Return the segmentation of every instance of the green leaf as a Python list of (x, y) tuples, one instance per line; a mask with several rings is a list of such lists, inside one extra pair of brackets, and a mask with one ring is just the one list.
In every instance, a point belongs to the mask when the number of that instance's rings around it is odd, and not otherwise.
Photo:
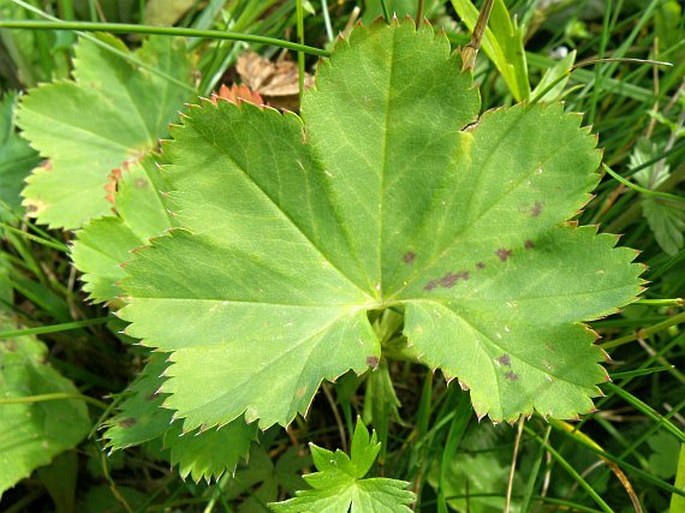
[[(505, 500), (511, 462), (511, 455), (514, 435), (508, 426), (495, 426), (484, 424), (475, 429), (468, 430), (460, 446), (464, 449), (458, 451), (450, 458), (443, 461), (435, 460), (428, 474), (428, 482), (437, 492), (441, 492), (452, 510), (462, 513), (498, 513), (505, 510)], [(520, 472), (514, 475), (514, 490), (520, 490), (523, 485)], [(521, 511), (517, 500), (513, 500), (511, 511)]]
[(253, 444), (245, 468), (239, 469), (235, 474), (234, 478), (229, 480), (223, 490), (223, 495), (227, 501), (234, 500), (242, 496), (241, 502), (237, 509), (238, 513), (263, 513), (271, 511), (266, 507), (267, 503), (277, 501), (282, 490), (293, 494), (297, 489), (306, 488), (306, 483), (301, 476), (302, 472), (311, 466), (312, 460), (310, 454), (302, 455), (299, 447), (289, 447), (275, 462), (266, 446)]
[[(74, 81), (53, 83), (30, 90), (22, 102), (18, 115), (19, 124), (33, 147), (49, 160), (47, 164), (34, 170), (24, 191), (25, 205), (30, 214), (52, 227), (77, 228), (94, 218), (106, 214), (110, 209), (104, 189), (111, 171), (129, 161), (137, 161), (144, 155), (156, 149), (159, 138), (166, 136), (168, 123), (175, 119), (188, 95), (187, 90), (144, 69), (138, 68), (106, 48), (82, 38), (76, 47)], [(190, 82), (190, 64), (184, 44), (178, 40), (163, 37), (149, 39), (135, 55), (137, 59), (183, 82)], [(104, 34), (100, 39), (120, 53), (129, 53), (122, 42)]]
[(642, 206), (642, 211), (657, 242), (663, 251), (672, 256), (676, 256), (683, 246), (683, 233), (685, 230), (685, 210), (681, 204), (658, 198), (652, 197), (643, 197), (641, 204)]
[(405, 489), (409, 483), (395, 479), (381, 478), (362, 479), (371, 468), (380, 449), (375, 432), (371, 436), (359, 418), (353, 436), (350, 456), (338, 450), (334, 452), (310, 444), (314, 463), (319, 472), (304, 476), (305, 480), (313, 489), (297, 492), (296, 497), (279, 503), (270, 504), (271, 508), (278, 513), (339, 513), (375, 511), (379, 513), (412, 512), (408, 505), (415, 500), (415, 495)]
[(305, 414), (322, 379), (333, 380), (350, 369), (360, 374), (379, 362), (380, 344), (366, 314), (389, 307), (404, 311), (404, 332), (419, 360), (470, 388), (475, 411), (499, 421), (536, 411), (556, 417), (571, 417), (591, 409), (597, 382), (607, 379), (593, 333), (578, 322), (611, 314), (639, 293), (641, 266), (630, 264), (636, 253), (626, 248), (612, 249), (617, 238), (563, 223), (581, 208), (598, 179), (596, 139), (580, 127), (580, 115), (564, 114), (561, 105), (523, 105), (487, 112), (477, 119), (478, 95), (470, 75), (464, 74), (444, 35), (434, 36), (431, 28), (406, 22), (355, 29), (349, 41), (339, 41), (330, 59), (319, 64), (316, 87), (303, 96), (303, 121), (293, 114), (223, 101), (192, 107), (182, 127), (174, 128), (166, 156), (172, 164), (166, 169), (181, 227), (138, 252), (126, 268), (125, 292), (131, 299), (120, 315), (131, 323), (127, 333), (172, 355), (163, 391), (169, 395), (164, 404), (184, 419), (185, 430), (223, 424), (243, 415), (264, 429), (276, 423), (286, 425), (299, 413)]
[(570, 77), (570, 72), (575, 61), (576, 51), (573, 50), (555, 64), (546, 70), (540, 81), (531, 94), (534, 101), (549, 102), (554, 102), (562, 99), (565, 93), (566, 85)]
[[(417, 11), (417, 4), (416, 0), (385, 0), (390, 16), (395, 16), (399, 19), (403, 19), (407, 16), (416, 17)], [(362, 17), (362, 21), (366, 24), (370, 24), (377, 18), (383, 15), (382, 5), (380, 0), (365, 0), (364, 5), (364, 11)], [(423, 12), (425, 17), (436, 8), (437, 0), (428, 0), (424, 2)]]
[[(74, 447), (85, 437), (91, 426), (85, 402), (78, 400), (57, 400), (29, 401), (31, 396), (56, 393), (78, 394), (77, 390), (71, 382), (63, 377), (47, 363), (47, 347), (33, 337), (18, 337), (0, 341), (0, 494), (24, 478), (29, 476), (33, 470), (50, 462), (54, 456)], [(0, 325), (4, 327), (13, 325), (3, 318)], [(27, 398), (27, 402), (9, 402), (15, 399)]]
[(40, 161), (39, 155), (15, 131), (13, 117), (16, 95), (8, 92), (0, 102), (0, 220), (7, 222), (15, 217), (23, 215), (20, 194), (24, 184), (24, 180), (28, 174)]
[(665, 479), (670, 479), (675, 475), (678, 465), (678, 456), (680, 445), (676, 439), (664, 432), (660, 432), (647, 438), (647, 443), (652, 452), (649, 457), (649, 464), (654, 474)]
[(107, 428), (103, 436), (107, 440), (106, 447), (117, 450), (141, 444), (162, 436), (169, 430), (173, 412), (161, 407), (163, 400), (163, 395), (158, 392), (163, 380), (161, 376), (168, 365), (164, 354), (153, 354), (141, 373), (128, 388), (126, 392), (128, 395), (119, 406), (119, 412), (104, 424)]
[(205, 431), (196, 431), (188, 433), (183, 433), (181, 422), (175, 422), (171, 430), (165, 435), (164, 443), (171, 451), (171, 465), (178, 465), (181, 477), (185, 479), (190, 475), (193, 481), (217, 479), (226, 471), (233, 472), (241, 460), (245, 459), (248, 455), (252, 441), (256, 440), (257, 431), (256, 425), (247, 425), (241, 417), (218, 429), (212, 428)]
[(117, 283), (126, 275), (121, 265), (131, 258), (131, 251), (145, 244), (152, 237), (160, 235), (173, 224), (162, 198), (168, 188), (163, 177), (159, 174), (151, 158), (147, 158), (140, 162), (125, 165), (116, 173), (112, 183), (116, 188), (113, 198), (115, 214), (93, 220), (77, 233), (77, 240), (73, 246), (71, 255), (76, 267), (83, 273), (84, 290), (90, 294), (90, 298), (97, 302), (113, 301), (121, 294)]
[[(683, 231), (685, 231), (685, 210), (682, 205), (666, 199), (643, 194), (641, 203), (643, 215), (646, 219), (651, 230), (658, 244), (664, 252), (672, 256), (676, 255), (683, 246)], [(664, 160), (659, 160), (635, 173), (635, 179), (642, 187), (652, 190), (656, 190), (671, 176), (670, 169)], [(660, 152), (658, 145), (645, 138), (640, 138), (630, 155), (630, 168), (634, 169), (643, 165), (659, 156)]]
[(117, 450), (141, 444), (162, 437), (165, 448), (170, 449), (170, 459), (172, 466), (178, 465), (181, 476), (185, 479), (190, 475), (193, 480), (219, 478), (225, 471), (234, 472), (240, 460), (246, 457), (257, 432), (256, 425), (247, 425), (241, 417), (220, 428), (184, 433), (182, 427), (182, 421), (173, 419), (173, 411), (162, 408), (163, 396), (159, 392), (164, 372), (168, 365), (165, 354), (154, 353), (143, 371), (127, 390), (128, 396), (120, 405), (119, 412), (104, 424), (108, 427), (103, 436), (108, 440), (106, 447)]

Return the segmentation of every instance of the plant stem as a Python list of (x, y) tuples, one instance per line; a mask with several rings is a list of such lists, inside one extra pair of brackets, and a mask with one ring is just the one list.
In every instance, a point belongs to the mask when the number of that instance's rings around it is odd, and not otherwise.
[[(297, 35), (299, 43), (304, 47), (304, 13), (302, 0), (296, 0)], [(305, 55), (302, 51), (298, 51), (297, 55), (298, 61), (298, 83), (299, 95), (301, 99), (304, 90), (305, 66)]]
[(130, 33), (148, 34), (228, 40), (270, 45), (295, 51), (323, 57), (329, 56), (330, 52), (322, 49), (271, 37), (227, 31), (213, 30), (202, 30), (189, 28), (157, 26), (115, 23), (72, 22), (54, 21), (14, 20), (0, 20), (0, 28), (13, 29), (48, 30), (61, 30), (91, 32)]
[(44, 394), (20, 397), (0, 398), (0, 405), (33, 403), (57, 400), (82, 400), (88, 403), (103, 409), (107, 409), (108, 405), (103, 402), (91, 397), (77, 393), (57, 392), (56, 393)]
[(485, 0), (482, 6), (475, 26), (472, 35), (470, 42), (466, 45), (462, 51), (462, 58), (463, 62), (462, 66), (462, 70), (465, 71), (473, 72), (475, 68), (476, 57), (480, 48), (483, 35), (487, 26), (494, 2), (494, 0)]
[(655, 325), (639, 330), (632, 334), (609, 341), (600, 345), (601, 348), (606, 350), (612, 348), (640, 339), (644, 339), (658, 332), (685, 321), (685, 312), (683, 312)]
[(390, 24), (390, 14), (387, 5), (386, 0), (380, 0), (382, 10), (386, 23)]
[(110, 317), (100, 317), (97, 318), (53, 325), (11, 330), (0, 332), (0, 340), (21, 336), (44, 334), (60, 332), (73, 330), (88, 326), (104, 324), (110, 320)]

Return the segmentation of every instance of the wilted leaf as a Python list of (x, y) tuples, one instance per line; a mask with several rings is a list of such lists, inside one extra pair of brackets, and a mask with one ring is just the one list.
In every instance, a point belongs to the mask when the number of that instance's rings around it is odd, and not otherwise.
[(167, 155), (171, 164), (166, 171), (182, 227), (141, 250), (127, 266), (125, 288), (131, 302), (121, 311), (131, 334), (170, 354), (165, 406), (177, 410), (187, 429), (224, 424), (244, 414), (248, 422), (258, 418), (261, 427), (289, 423), (297, 413), (305, 413), (322, 379), (332, 380), (351, 369), (360, 374), (378, 362), (381, 347), (366, 313), (389, 307), (404, 310), (404, 333), (422, 362), (469, 387), (476, 412), (507, 421), (536, 410), (545, 415), (568, 418), (590, 410), (597, 383), (607, 378), (600, 349), (592, 345), (594, 334), (578, 322), (608, 315), (638, 294), (640, 266), (630, 264), (636, 253), (626, 248), (612, 249), (617, 238), (563, 223), (584, 204), (597, 179), (599, 152), (594, 149), (596, 139), (580, 128), (579, 115), (564, 114), (560, 105), (515, 107), (488, 112), (477, 119), (479, 100), (471, 76), (460, 72), (459, 56), (451, 55), (448, 38), (408, 22), (355, 29), (349, 41), (339, 41), (330, 60), (319, 65), (316, 87), (303, 96), (303, 118), (253, 106), (209, 101), (191, 109), (182, 127), (174, 128)]

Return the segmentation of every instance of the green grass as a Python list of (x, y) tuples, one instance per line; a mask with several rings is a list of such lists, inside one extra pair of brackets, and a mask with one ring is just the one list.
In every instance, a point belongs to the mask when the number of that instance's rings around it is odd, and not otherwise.
[[(685, 287), (685, 252), (665, 253), (642, 212), (645, 198), (654, 197), (682, 206), (685, 177), (685, 17), (673, 0), (606, 0), (603, 11), (592, 12), (592, 2), (564, 0), (542, 12), (534, 0), (509, 0), (503, 3), (524, 27), (525, 59), (532, 88), (555, 62), (550, 55), (561, 46), (578, 53), (564, 95), (567, 109), (584, 113), (584, 120), (598, 134), (608, 172), (578, 218), (581, 223), (598, 223), (600, 230), (623, 234), (621, 243), (639, 250), (649, 287), (641, 300), (609, 318), (592, 323), (611, 359), (605, 364), (614, 381), (601, 386), (604, 396), (596, 401), (597, 411), (574, 423), (548, 422), (535, 414), (521, 428), (476, 420), (466, 393), (422, 367), (394, 360), (386, 369), (402, 407), (394, 411), (390, 391), (378, 399), (388, 420), (373, 424), (384, 446), (373, 474), (407, 480), (418, 497), (416, 512), (470, 511), (475, 512), (503, 511), (510, 480), (512, 511), (669, 511), (684, 511), (685, 492), (684, 419)], [(93, 422), (92, 435), (75, 450), (77, 465), (59, 476), (57, 489), (69, 497), (57, 511), (155, 511), (210, 512), (261, 511), (259, 483), (250, 481), (250, 464), (214, 483), (183, 481), (169, 467), (163, 449), (154, 443), (108, 456), (96, 427), (113, 412), (127, 383), (139, 372), (148, 353), (120, 332), (124, 324), (109, 316), (106, 308), (88, 303), (65, 252), (73, 234), (47, 230), (27, 219), (3, 219), (1, 264), (8, 268), (8, 279), (0, 283), (3, 315), (11, 317), (16, 328), (1, 329), (0, 338), (35, 334), (49, 346), (51, 364), (79, 387), (79, 396), (88, 401)], [(0, 86), (3, 92), (67, 77), (74, 35), (98, 30), (121, 34), (129, 45), (138, 45), (137, 35), (154, 33), (187, 36), (197, 57), (199, 94), (206, 96), (233, 73), (237, 57), (247, 46), (271, 57), (284, 48), (295, 52), (301, 80), (330, 49), (330, 34), (338, 34), (354, 19), (355, 2), (291, 2), (238, 0), (195, 2), (174, 28), (142, 25), (145, 1), (122, 2), (115, 18), (105, 2), (28, 2), (0, 0)], [(364, 414), (366, 389), (355, 376), (346, 376), (317, 396), (307, 420), (298, 418), (288, 431), (273, 428), (264, 435), (265, 454), (276, 464), (291, 446), (306, 455), (306, 441), (330, 448), (345, 447), (357, 414)], [(57, 461), (11, 489), (0, 499), (0, 510), (10, 513), (54, 511), (57, 496), (49, 469), (60, 473)], [(377, 16), (388, 18), (393, 9), (402, 8), (413, 17), (421, 8), (462, 47), (471, 38), (465, 25), (458, 22), (450, 2), (380, 1)], [(475, 69), (486, 109), (515, 102), (496, 65), (481, 51)], [(671, 175), (653, 191), (634, 181), (640, 169), (649, 171), (667, 163)], [(643, 164), (630, 166), (639, 139), (655, 144)], [(511, 479), (509, 472), (516, 446), (516, 467)], [(66, 485), (68, 475), (78, 481), (74, 490)], [(60, 398), (33, 396), (33, 402)], [(495, 37), (508, 41), (492, 27)]]

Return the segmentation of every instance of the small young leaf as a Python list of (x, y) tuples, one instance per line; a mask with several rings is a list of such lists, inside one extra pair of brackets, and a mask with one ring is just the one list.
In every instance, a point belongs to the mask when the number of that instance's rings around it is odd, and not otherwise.
[[(672, 256), (676, 255), (683, 246), (683, 233), (685, 229), (685, 209), (682, 204), (651, 196), (643, 195), (641, 203), (643, 216), (647, 219), (650, 228), (657, 242), (663, 251)], [(654, 190), (664, 183), (671, 175), (669, 165), (663, 160), (659, 160), (647, 166), (635, 173), (635, 179), (642, 187)], [(643, 166), (656, 158), (659, 154), (658, 145), (644, 138), (640, 138), (630, 156), (630, 168), (632, 169)]]
[(383, 478), (375, 478), (363, 479), (373, 464), (380, 449), (375, 432), (371, 436), (362, 422), (358, 419), (353, 436), (350, 456), (340, 451), (332, 452), (314, 445), (310, 444), (315, 466), (319, 472), (303, 476), (305, 480), (313, 489), (297, 492), (296, 497), (283, 502), (269, 504), (276, 513), (317, 513), (322, 512), (333, 513), (364, 512), (371, 511), (381, 513), (408, 513), (412, 511), (408, 506), (415, 498), (415, 494), (405, 489), (409, 483), (393, 479)]
[(534, 100), (544, 102), (554, 102), (563, 98), (566, 85), (570, 77), (570, 71), (575, 61), (576, 51), (573, 50), (551, 67), (547, 69), (536, 87), (530, 95)]
[(676, 256), (683, 246), (683, 233), (685, 230), (685, 210), (682, 205), (659, 198), (651, 197), (644, 197), (641, 202), (643, 214), (647, 221), (652, 232), (658, 244), (664, 252), (672, 256)]
[[(28, 140), (49, 162), (33, 172), (23, 193), (28, 213), (52, 227), (77, 228), (94, 218), (106, 214), (110, 209), (104, 189), (111, 171), (156, 149), (159, 139), (167, 134), (167, 124), (177, 117), (177, 112), (189, 96), (188, 90), (145, 69), (138, 69), (123, 58), (83, 38), (76, 47), (74, 81), (43, 85), (31, 90), (23, 99), (18, 114), (18, 122)], [(178, 40), (163, 37), (150, 39), (135, 54), (138, 59), (183, 82), (190, 83), (190, 65), (185, 46)], [(102, 35), (103, 42), (124, 53), (128, 52), (123, 43), (111, 36)]]
[(595, 139), (580, 127), (580, 115), (565, 114), (560, 105), (518, 105), (477, 116), (480, 101), (471, 76), (463, 72), (444, 35), (435, 37), (430, 26), (395, 22), (358, 28), (318, 67), (316, 87), (304, 93), (301, 118), (248, 104), (208, 101), (191, 109), (182, 127), (173, 128), (166, 173), (179, 211), (180, 228), (138, 252), (126, 268), (125, 292), (132, 298), (120, 315), (131, 323), (129, 334), (172, 355), (163, 391), (169, 395), (164, 405), (178, 411), (186, 430), (224, 424), (243, 415), (264, 429), (276, 423), (287, 425), (299, 413), (305, 413), (322, 379), (332, 380), (351, 369), (360, 374), (378, 362), (381, 347), (366, 312), (394, 306), (405, 310), (404, 333), (421, 361), (470, 388), (477, 414), (510, 421), (535, 409), (544, 415), (569, 418), (590, 410), (597, 383), (607, 378), (593, 334), (578, 322), (610, 314), (639, 293), (641, 267), (631, 263), (636, 253), (626, 248), (613, 249), (616, 237), (564, 223), (589, 199), (600, 158)]

